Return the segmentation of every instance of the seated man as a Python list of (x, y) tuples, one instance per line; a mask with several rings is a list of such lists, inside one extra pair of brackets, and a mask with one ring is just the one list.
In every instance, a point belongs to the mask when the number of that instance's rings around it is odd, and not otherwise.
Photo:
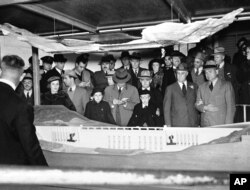
[(89, 118), (89, 119), (98, 121), (112, 124), (116, 124), (111, 112), (110, 105), (105, 101), (103, 101), (103, 90), (98, 88), (95, 88), (92, 93), (91, 95), (92, 95), (93, 100), (89, 101), (86, 106), (85, 117)]
[(157, 123), (156, 108), (154, 104), (151, 104), (153, 103), (149, 101), (151, 97), (150, 96), (150, 91), (146, 90), (140, 90), (139, 93), (141, 101), (141, 102), (137, 104), (134, 108), (133, 113), (128, 124), (128, 126), (142, 126), (146, 127), (149, 126), (151, 127), (158, 126)]

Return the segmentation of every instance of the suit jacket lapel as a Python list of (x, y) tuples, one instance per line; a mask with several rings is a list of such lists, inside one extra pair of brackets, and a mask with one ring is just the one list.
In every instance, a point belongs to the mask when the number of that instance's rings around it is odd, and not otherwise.
[(183, 96), (184, 96), (181, 88), (178, 82), (175, 82), (175, 87), (176, 91), (177, 91)]
[(218, 78), (216, 83), (214, 87), (213, 88), (212, 95), (213, 97), (216, 93), (217, 95), (220, 90), (221, 83), (221, 79)]

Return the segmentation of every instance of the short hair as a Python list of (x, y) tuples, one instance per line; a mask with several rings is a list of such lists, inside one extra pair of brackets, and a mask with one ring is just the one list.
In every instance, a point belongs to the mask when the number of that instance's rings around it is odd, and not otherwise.
[(13, 69), (21, 69), (23, 68), (25, 64), (22, 58), (16, 55), (7, 55), (2, 58), (2, 62), (1, 67), (3, 63), (5, 63), (5, 67), (6, 66)]
[(89, 59), (89, 54), (85, 53), (80, 55), (76, 58), (76, 63), (79, 64), (81, 62), (85, 63), (83, 64), (87, 64), (87, 63)]

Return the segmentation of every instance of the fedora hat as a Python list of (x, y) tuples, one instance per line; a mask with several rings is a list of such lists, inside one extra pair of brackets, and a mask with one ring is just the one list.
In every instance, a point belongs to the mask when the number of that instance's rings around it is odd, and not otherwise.
[(54, 60), (53, 57), (49, 56), (45, 56), (40, 59), (44, 62), (42, 63), (45, 63), (52, 64)]
[(143, 70), (139, 73), (138, 78), (147, 78), (151, 79), (152, 77), (152, 73), (148, 70)]
[(118, 69), (113, 76), (113, 81), (117, 83), (125, 83), (129, 81), (131, 77), (131, 76), (127, 70), (123, 68), (119, 69)]
[(223, 47), (217, 47), (214, 49), (214, 53), (211, 55), (222, 54), (220, 55), (225, 55), (225, 48)]
[(54, 57), (54, 62), (65, 62), (68, 60), (62, 55), (64, 54), (55, 54)]
[(178, 57), (182, 58), (186, 56), (185, 55), (179, 51), (176, 51), (176, 50), (172, 52), (171, 55), (173, 57)]
[(130, 58), (130, 55), (128, 51), (122, 51), (120, 59), (126, 58), (124, 57)]
[(139, 53), (135, 52), (134, 51), (130, 57), (130, 59), (134, 59), (141, 60), (141, 55)]
[(77, 76), (75, 72), (76, 71), (70, 70), (65, 70), (64, 75), (63, 73), (63, 77), (67, 76), (75, 78), (77, 78)]
[(151, 95), (151, 92), (149, 90), (145, 90), (139, 89), (139, 95), (141, 96), (142, 95), (146, 95), (147, 94)]
[(204, 66), (203, 65), (203, 69), (208, 69), (213, 68), (217, 69), (218, 67), (214, 60), (208, 60)]
[(26, 79), (33, 80), (33, 78), (31, 74), (32, 73), (26, 73), (26, 74), (23, 79), (23, 81)]
[(198, 52), (195, 56), (196, 59), (201, 59), (199, 60), (205, 61), (206, 57), (204, 53), (200, 52)]
[(188, 71), (188, 65), (185, 63), (181, 63), (181, 65), (180, 63), (176, 69), (178, 71)]
[(116, 62), (116, 60), (112, 54), (108, 54), (107, 57), (108, 57), (110, 61), (112, 61)]

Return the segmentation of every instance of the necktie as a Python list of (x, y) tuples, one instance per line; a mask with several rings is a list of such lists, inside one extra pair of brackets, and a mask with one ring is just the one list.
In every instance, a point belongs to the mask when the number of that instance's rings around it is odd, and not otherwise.
[(69, 91), (72, 92), (72, 88), (69, 88)]
[[(118, 104), (116, 107), (116, 123), (117, 125), (121, 125), (121, 120), (120, 107)], [(120, 97), (121, 91), (122, 91), (120, 86), (119, 88), (118, 86), (118, 100)]]
[(211, 82), (209, 86), (210, 91), (214, 90), (213, 89), (213, 83)]
[(29, 92), (27, 92), (26, 98), (29, 99), (30, 97)]
[(135, 74), (137, 78), (138, 72), (138, 71), (139, 70), (135, 69)]
[(183, 83), (182, 87), (182, 91), (185, 96), (187, 92), (187, 90), (185, 84)]
[(199, 74), (199, 70), (197, 68), (195, 73), (197, 77)]

